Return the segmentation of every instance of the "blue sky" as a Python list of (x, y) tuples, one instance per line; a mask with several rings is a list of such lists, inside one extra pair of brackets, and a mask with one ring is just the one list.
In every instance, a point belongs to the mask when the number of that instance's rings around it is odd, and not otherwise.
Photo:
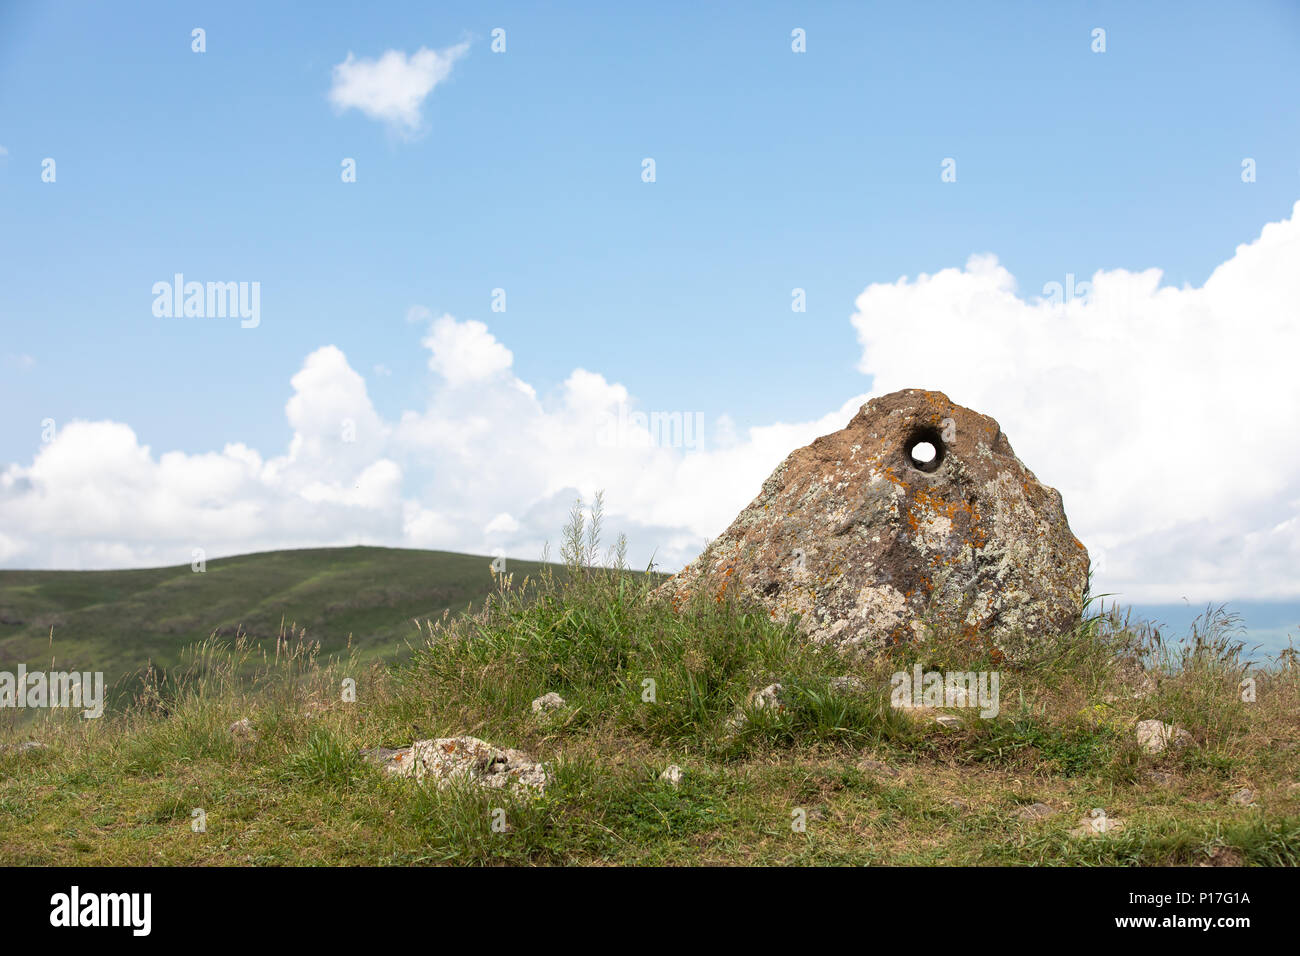
[[(649, 408), (699, 410), (715, 431), (819, 423), (877, 385), (871, 338), (851, 321), (865, 288), (966, 266), (972, 254), (993, 254), (1027, 302), (1048, 283), (1110, 270), (1162, 269), (1162, 286), (1198, 288), (1267, 224), (1288, 220), (1300, 192), (1300, 9), (1295, 3), (710, 4), (608, 5), (438, 4), (315, 5), (308, 14), (281, 4), (18, 4), (0, 5), (0, 396), (0, 467), (29, 468), (41, 450), (41, 420), (125, 423), (155, 459), (168, 451), (203, 457), (236, 442), (270, 461), (304, 431), (284, 413), (307, 355), (333, 345), (360, 378), (377, 419), (395, 428), (405, 412), (459, 407), (430, 378), (429, 319), (481, 320), (511, 355), (510, 375), (555, 403), (576, 368), (593, 371)], [(468, 46), (420, 105), (416, 134), (328, 99), (341, 62)], [(188, 279), (261, 282), (261, 325), (154, 317), (150, 287), (182, 271)], [(626, 506), (626, 524), (686, 555), (734, 514), (730, 498), (707, 516)], [(55, 554), (24, 542), (0, 563), (94, 566), (169, 556), (115, 545), (111, 527), (80, 551), (73, 533)], [(557, 488), (600, 482), (599, 468), (571, 479), (557, 472), (516, 506), (483, 506), (513, 516), (498, 528), (551, 519)], [(478, 550), (493, 543), (408, 514), (395, 522), (428, 530), (423, 539), (357, 524), (354, 537)], [(1300, 589), (1280, 579), (1258, 589), (1226, 581), (1216, 594), (1212, 569), (1188, 598), (1287, 601), (1300, 625)], [(1296, 515), (1295, 481), (1260, 488), (1254, 528)], [(784, 452), (755, 450), (736, 495), (743, 506)], [(386, 448), (410, 500), (432, 493), (418, 466)], [(992, 408), (1031, 467), (1009, 404)], [(1123, 516), (1113, 517), (1107, 551), (1124, 561)], [(251, 550), (267, 540), (230, 538), (212, 550)], [(1139, 598), (1177, 602), (1174, 568), (1168, 586)], [(1040, 476), (1071, 494), (1065, 466)], [(941, 183), (941, 162), (956, 158), (958, 182)], [(343, 158), (356, 159), (357, 183), (340, 182)], [(791, 29), (806, 30), (807, 53), (791, 52)], [(793, 288), (806, 289), (807, 312), (791, 312)], [(191, 51), (192, 28), (206, 30), (206, 53)], [(44, 158), (56, 159), (57, 182), (41, 182)], [(494, 288), (506, 289), (507, 311), (490, 310)], [(656, 182), (642, 182), (642, 158), (655, 159)], [(506, 52), (491, 52), (493, 29), (506, 30)], [(1099, 436), (1124, 431), (1123, 422), (1098, 421)], [(1094, 27), (1106, 30), (1105, 53), (1092, 51)], [(1255, 160), (1256, 181), (1242, 183), (1244, 157)], [(428, 466), (443, 476), (453, 468), (444, 453)], [(1243, 566), (1232, 581), (1272, 575)], [(1201, 519), (1191, 502), (1179, 528)], [(1223, 539), (1246, 524), (1205, 532)]]

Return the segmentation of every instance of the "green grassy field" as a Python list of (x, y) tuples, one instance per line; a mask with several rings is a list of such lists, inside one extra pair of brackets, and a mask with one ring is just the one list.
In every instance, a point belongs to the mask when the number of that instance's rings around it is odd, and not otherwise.
[[(240, 631), (272, 653), (283, 623), (319, 644), (322, 656), (343, 653), (351, 645), (359, 660), (395, 659), (409, 654), (409, 643), (418, 635), (414, 623), (482, 602), (492, 587), (491, 558), (444, 552), (365, 547), (269, 552), (208, 561), (202, 574), (188, 566), (126, 571), (0, 571), (0, 670), (13, 670), (15, 666), (84, 670), (104, 671), (106, 684), (130, 693), (147, 664), (167, 671), (180, 663), (185, 649), (214, 635), (231, 639)], [(540, 563), (509, 560), (507, 570), (519, 578), (538, 572)]]
[[(1296, 865), (1300, 860), (1300, 669), (1292, 653), (1264, 667), (1243, 660), (1228, 619), (1211, 611), (1181, 645), (1094, 606), (1076, 626), (1012, 666), (979, 641), (938, 633), (867, 659), (809, 646), (792, 625), (739, 602), (702, 597), (679, 609), (652, 597), (648, 576), (593, 564), (579, 529), (566, 539), (564, 572), (504, 580), (472, 613), (432, 618), (435, 591), (413, 601), (392, 591), (391, 562), (410, 560), (408, 580), (428, 583), (426, 555), (363, 549), (341, 552), (343, 572), (324, 551), (236, 559), (222, 589), (224, 627), (258, 607), (257, 627), (277, 627), (281, 615), (324, 624), (336, 646), (364, 623), (399, 644), (410, 617), (412, 652), (392, 664), (378, 658), (393, 648), (379, 641), (327, 660), (295, 633), (274, 659), (236, 638), (194, 646), (174, 681), (143, 687), (126, 709), (93, 721), (49, 710), (34, 725), (0, 730), (0, 864), (179, 865), (553, 864)], [(361, 752), (458, 734), (525, 751), (551, 768), (552, 782), (538, 799), (465, 785), (443, 789), (387, 775)], [(985, 717), (968, 708), (905, 710), (890, 706), (891, 673), (927, 670), (1000, 671), (1000, 710)], [(166, 594), (169, 615), (200, 612), (167, 588), (214, 587), (168, 571), (121, 575), (111, 606), (131, 606), (137, 628), (150, 617), (149, 594)], [(1138, 744), (1135, 725), (1151, 718), (1183, 728), (1184, 742), (1153, 754)], [(63, 593), (88, 613), (109, 590), (72, 577)], [(784, 687), (780, 709), (756, 709), (750, 695), (776, 681)], [(469, 590), (483, 560), (444, 556)], [(564, 697), (564, 707), (543, 719), (530, 703), (549, 691)], [(304, 559), (316, 562), (307, 599), (291, 571)], [(352, 607), (329, 584), (344, 582), (367, 597)], [(37, 590), (25, 608), (55, 607), (54, 592)], [(659, 779), (670, 763), (684, 768), (679, 787)]]

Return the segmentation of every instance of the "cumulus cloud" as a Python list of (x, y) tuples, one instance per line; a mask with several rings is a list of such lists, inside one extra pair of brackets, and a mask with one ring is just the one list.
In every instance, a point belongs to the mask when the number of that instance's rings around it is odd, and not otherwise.
[[(753, 429), (739, 440), (729, 419), (688, 435), (679, 427), (658, 427), (621, 385), (596, 372), (576, 368), (553, 393), (543, 396), (513, 374), (513, 356), (482, 323), (425, 313), (428, 366), (435, 376), (428, 403), (389, 422), (376, 413), (362, 377), (334, 345), (315, 350), (291, 378), (293, 393), (283, 410), (293, 431), (284, 454), (267, 459), (240, 443), (209, 454), (153, 453), (125, 423), (76, 421), (59, 430), (26, 467), (14, 465), (0, 471), (0, 563), (17, 567), (97, 568), (187, 563), (196, 547), (208, 558), (259, 550), (366, 543), (539, 557), (545, 543), (556, 541), (574, 500), (606, 491), (608, 530), (628, 532), (634, 561), (674, 568), (689, 560), (756, 494), (765, 475), (788, 451), (844, 424), (862, 400), (861, 395), (818, 421)], [(665, 422), (677, 426), (694, 411), (662, 412)], [(727, 434), (727, 443), (713, 448), (708, 439), (714, 431)]]
[(513, 363), (513, 354), (494, 338), (484, 323), (472, 320), (460, 322), (445, 314), (433, 322), (429, 332), (422, 343), (430, 351), (429, 368), (440, 375), (451, 386), (458, 386), (487, 379), (510, 368)]
[(852, 320), (863, 349), (860, 370), (873, 376), (873, 395), (904, 387), (930, 387), (998, 419), (1021, 459), (1062, 492), (1073, 529), (1100, 561), (1099, 585), (1144, 602), (1300, 596), (1300, 581), (1292, 570), (1300, 561), (1300, 446), (1290, 439), (1300, 407), (1300, 381), (1293, 360), (1300, 348), (1300, 209), (1298, 202), (1289, 220), (1266, 225), (1257, 241), (1242, 245), (1198, 288), (1161, 287), (1161, 271), (1098, 271), (1076, 297), (1019, 295), (1012, 275), (991, 256), (973, 256), (964, 267), (865, 288)]
[[(316, 349), (294, 376), (285, 414), (293, 432), (284, 453), (270, 459), (239, 443), (208, 454), (153, 453), (125, 423), (77, 421), (61, 429), (30, 463), (0, 470), (0, 564), (12, 567), (113, 567), (188, 563), (194, 547), (213, 557), (256, 550), (365, 543), (538, 557), (544, 542), (555, 541), (574, 499), (606, 491), (608, 531), (627, 531), (634, 561), (674, 569), (695, 556), (758, 491), (762, 481), (791, 450), (845, 425), (868, 395), (856, 395), (817, 420), (741, 429), (726, 415), (704, 422), (703, 439), (687, 428), (699, 413), (684, 409), (648, 410), (618, 382), (581, 367), (544, 395), (515, 375), (512, 352), (485, 325), (415, 307), (408, 317), (422, 325), (431, 385), (426, 404), (387, 420), (375, 410), (362, 377), (335, 346)], [(991, 256), (973, 256), (964, 267), (865, 288), (852, 318), (874, 395), (905, 387), (929, 387), (999, 419), (1020, 457), (1046, 482), (1062, 490), (1072, 526), (1102, 565), (1098, 586), (1135, 602), (1300, 597), (1300, 447), (1289, 440), (1300, 405), (1300, 382), (1291, 367), (1300, 345), (1300, 206), (1291, 220), (1269, 225), (1196, 288), (1162, 288), (1157, 270), (1098, 272), (1083, 297), (1060, 302), (1018, 292), (1013, 277)]]
[(425, 100), (435, 87), (449, 77), (455, 64), (468, 50), (468, 41), (437, 51), (422, 47), (412, 55), (396, 50), (388, 50), (376, 59), (356, 58), (350, 51), (345, 60), (333, 67), (333, 81), (327, 98), (339, 113), (354, 108), (406, 135), (417, 133), (423, 126), (422, 106)]

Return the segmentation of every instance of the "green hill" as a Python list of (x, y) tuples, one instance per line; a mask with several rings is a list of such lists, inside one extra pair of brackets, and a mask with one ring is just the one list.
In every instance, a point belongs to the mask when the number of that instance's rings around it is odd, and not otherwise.
[[(214, 634), (232, 639), (240, 630), (272, 651), (282, 626), (295, 624), (328, 655), (353, 647), (361, 659), (401, 657), (417, 632), (412, 619), (422, 620), (482, 603), (493, 586), (489, 557), (445, 552), (366, 547), (267, 552), (209, 561), (201, 574), (187, 566), (123, 571), (0, 571), (0, 670), (12, 671), (17, 664), (46, 668), (53, 659), (58, 669), (103, 671), (108, 687), (133, 676), (148, 664), (165, 669), (179, 664), (185, 648)], [(541, 563), (509, 560), (507, 570), (518, 582), (541, 569)]]

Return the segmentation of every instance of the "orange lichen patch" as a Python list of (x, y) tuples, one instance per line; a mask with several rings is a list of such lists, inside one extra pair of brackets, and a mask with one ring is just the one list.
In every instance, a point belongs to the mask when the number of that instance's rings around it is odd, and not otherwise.
[(906, 490), (909, 488), (909, 484), (895, 474), (893, 466), (885, 466), (882, 471), (884, 477), (896, 485)]

